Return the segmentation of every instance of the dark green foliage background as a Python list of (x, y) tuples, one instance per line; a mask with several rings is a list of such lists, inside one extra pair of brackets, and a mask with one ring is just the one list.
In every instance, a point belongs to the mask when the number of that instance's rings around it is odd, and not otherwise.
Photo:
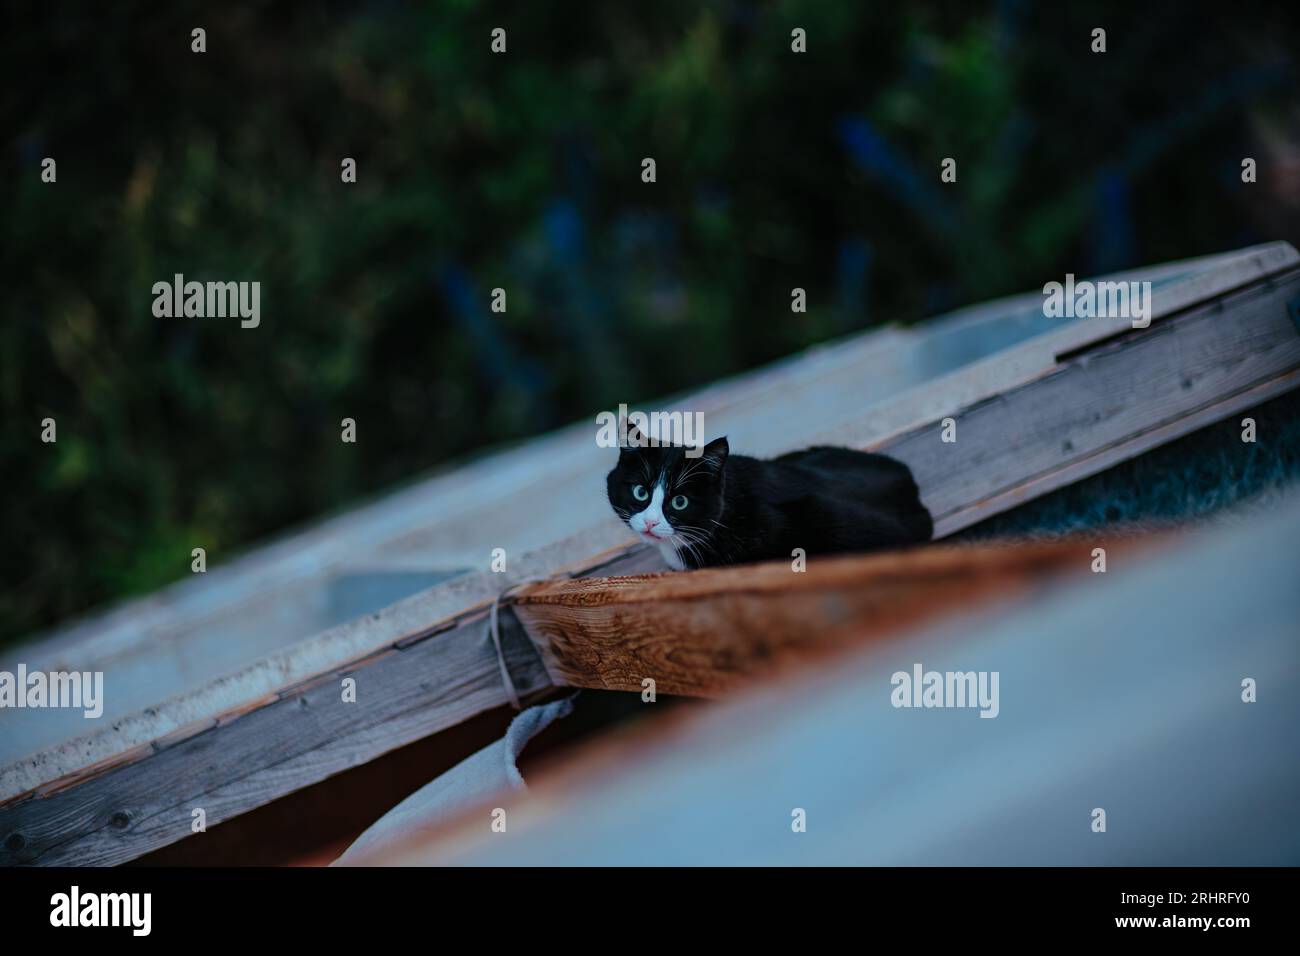
[[(0, 641), (189, 573), (190, 549), (203, 542), (214, 564), (269, 533), (352, 502), (469, 451), (716, 379), (837, 335), (1037, 286), (1066, 272), (1092, 273), (1300, 236), (1295, 5), (963, 2), (456, 3), (10, 3), (3, 38), (4, 289), (0, 347), (4, 549)], [(262, 327), (244, 332), (234, 320), (155, 319), (150, 286), (179, 272), (188, 278), (261, 281)], [(1238, 165), (1247, 154), (1260, 160), (1260, 183), (1243, 186)], [(939, 184), (939, 161), (959, 158), (959, 183)], [(1110, 52), (1090, 54), (1089, 31), (1106, 26)], [(789, 312), (791, 287), (808, 289), (808, 314)], [(508, 29), (509, 53), (490, 54), (489, 31)], [(338, 441), (343, 416), (359, 422), (358, 445)], [(494, 286), (509, 290), (507, 314), (486, 309)], [(358, 184), (339, 182), (343, 156), (358, 159)], [(640, 183), (641, 157), (657, 158), (658, 183)], [(809, 53), (790, 53), (792, 27), (808, 30)], [(42, 157), (57, 158), (58, 184), (40, 183)], [(58, 444), (40, 444), (40, 420), (57, 419)], [(208, 30), (208, 53), (190, 53), (192, 27)]]

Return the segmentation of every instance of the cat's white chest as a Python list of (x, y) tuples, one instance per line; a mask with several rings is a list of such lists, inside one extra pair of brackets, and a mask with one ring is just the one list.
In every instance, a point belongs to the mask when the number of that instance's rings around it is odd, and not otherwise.
[(666, 563), (672, 570), (679, 571), (685, 570), (685, 564), (679, 556), (677, 550), (671, 543), (665, 542), (657, 544), (657, 546)]

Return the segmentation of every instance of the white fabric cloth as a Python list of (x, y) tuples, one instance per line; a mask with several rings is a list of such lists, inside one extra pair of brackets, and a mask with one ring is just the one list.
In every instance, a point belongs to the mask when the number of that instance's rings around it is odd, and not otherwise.
[(528, 789), (517, 767), (518, 758), (531, 739), (557, 720), (571, 713), (574, 700), (570, 697), (531, 707), (520, 712), (510, 724), (504, 737), (467, 758), (406, 798), (363, 832), (332, 865), (348, 865), (364, 854), (408, 841), (436, 828), (458, 813), (497, 795), (511, 795)]

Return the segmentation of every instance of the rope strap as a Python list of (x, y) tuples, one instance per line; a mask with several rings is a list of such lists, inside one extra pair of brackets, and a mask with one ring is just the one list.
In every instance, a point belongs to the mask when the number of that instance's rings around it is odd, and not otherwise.
[(518, 692), (507, 665), (500, 635), (499, 618), (499, 609), (502, 603), (509, 600), (519, 588), (532, 584), (569, 579), (568, 575), (560, 574), (548, 576), (535, 576), (522, 579), (504, 588), (495, 595), (490, 608), (489, 621), (489, 631), (496, 654), (503, 685), (512, 706), (517, 711), (523, 708)]

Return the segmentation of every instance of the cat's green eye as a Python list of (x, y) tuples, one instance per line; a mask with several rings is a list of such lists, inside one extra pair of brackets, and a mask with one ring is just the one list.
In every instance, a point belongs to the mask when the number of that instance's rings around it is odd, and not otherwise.
[(642, 485), (638, 484), (633, 487), (632, 492), (633, 497), (638, 501), (647, 501), (650, 497), (648, 490)]
[(676, 510), (684, 510), (688, 504), (688, 499), (683, 495), (675, 495), (671, 502), (672, 507)]

